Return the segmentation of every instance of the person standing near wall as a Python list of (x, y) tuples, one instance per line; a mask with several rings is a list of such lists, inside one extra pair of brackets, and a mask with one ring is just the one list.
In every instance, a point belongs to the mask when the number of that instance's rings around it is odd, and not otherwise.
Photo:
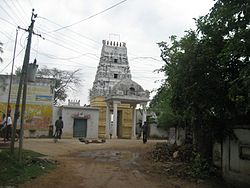
[(61, 138), (63, 126), (62, 116), (61, 115), (57, 121), (56, 119), (55, 126), (56, 128), (55, 137), (58, 137), (60, 140)]

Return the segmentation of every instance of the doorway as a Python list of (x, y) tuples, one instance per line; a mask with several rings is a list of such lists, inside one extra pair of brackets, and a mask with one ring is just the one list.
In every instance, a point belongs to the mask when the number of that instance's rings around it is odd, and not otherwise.
[(122, 138), (122, 110), (118, 110), (117, 113), (117, 136), (118, 138)]
[(74, 119), (73, 132), (73, 137), (82, 137), (86, 138), (87, 134), (87, 119)]

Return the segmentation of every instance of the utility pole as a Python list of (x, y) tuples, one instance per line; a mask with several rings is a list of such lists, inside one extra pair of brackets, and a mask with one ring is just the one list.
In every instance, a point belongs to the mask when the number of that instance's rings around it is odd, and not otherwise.
[[(22, 29), (24, 30), (28, 32), (29, 32), (27, 44), (24, 59), (21, 73), (21, 77), (20, 77), (18, 90), (16, 103), (15, 107), (15, 111), (14, 118), (12, 135), (11, 144), (11, 151), (13, 154), (14, 150), (14, 145), (15, 135), (16, 131), (17, 121), (19, 117), (20, 111), (19, 113), (21, 95), (22, 89), (23, 88), (22, 108), (21, 115), (20, 133), (19, 142), (19, 162), (23, 161), (22, 160), (22, 154), (23, 138), (24, 118), (26, 106), (26, 100), (27, 84), (27, 80), (28, 66), (30, 57), (31, 41), (33, 32), (34, 24), (35, 20), (33, 19), (37, 17), (37, 14), (34, 14), (34, 9), (32, 9), (31, 23), (28, 29)], [(18, 27), (21, 29), (23, 28)]]
[(29, 33), (28, 40), (26, 48), (25, 56), (24, 59), (24, 63), (23, 63), (25, 66), (23, 72), (22, 70), (23, 76), (23, 90), (22, 103), (21, 118), (20, 131), (19, 148), (19, 162), (23, 161), (22, 160), (22, 155), (23, 141), (24, 123), (25, 114), (26, 106), (27, 85), (28, 79), (28, 67), (30, 56), (31, 42), (33, 31), (34, 24), (35, 20), (32, 18), (36, 18), (37, 16), (37, 14), (34, 14), (34, 8), (32, 11), (31, 22), (31, 24), (28, 30)]
[(5, 114), (9, 115), (7, 114), (11, 112), (10, 103), (10, 99), (11, 91), (13, 76), (13, 71), (15, 59), (16, 48), (17, 42), (18, 33), (18, 29), (16, 29), (16, 35), (14, 47), (13, 59), (12, 63), (11, 74), (9, 88), (8, 98), (7, 107), (7, 113)]

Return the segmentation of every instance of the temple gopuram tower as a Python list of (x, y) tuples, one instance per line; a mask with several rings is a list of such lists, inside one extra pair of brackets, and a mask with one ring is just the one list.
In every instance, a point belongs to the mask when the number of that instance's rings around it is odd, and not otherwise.
[[(149, 91), (144, 91), (141, 86), (132, 80), (132, 78), (128, 61), (126, 43), (122, 42), (110, 41), (103, 40), (103, 45), (100, 59), (92, 89), (90, 91), (90, 105), (99, 108), (99, 119), (98, 134), (100, 138), (108, 138), (112, 135), (112, 138), (130, 138), (135, 137), (136, 107), (137, 104), (141, 104), (145, 107), (149, 97)], [(146, 113), (143, 113), (144, 122), (146, 119)]]

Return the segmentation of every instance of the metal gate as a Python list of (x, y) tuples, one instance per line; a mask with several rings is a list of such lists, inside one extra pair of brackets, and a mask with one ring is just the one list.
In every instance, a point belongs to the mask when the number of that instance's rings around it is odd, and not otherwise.
[(87, 135), (87, 119), (74, 119), (73, 132), (73, 137), (86, 137)]

